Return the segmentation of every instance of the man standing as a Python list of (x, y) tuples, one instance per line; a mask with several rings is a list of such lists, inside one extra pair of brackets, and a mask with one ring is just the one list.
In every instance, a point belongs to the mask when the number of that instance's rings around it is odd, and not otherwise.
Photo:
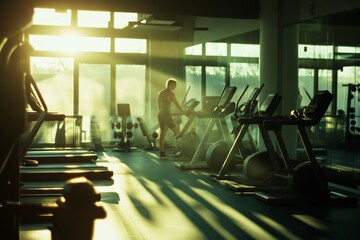
[(174, 91), (178, 82), (173, 78), (169, 78), (166, 82), (166, 88), (162, 89), (158, 94), (158, 100), (157, 100), (159, 111), (158, 118), (160, 129), (159, 147), (160, 153), (160, 158), (166, 158), (167, 156), (164, 150), (165, 140), (166, 135), (169, 128), (173, 131), (175, 137), (179, 134), (179, 129), (170, 113), (171, 106), (172, 102), (181, 112), (185, 112), (177, 100)]

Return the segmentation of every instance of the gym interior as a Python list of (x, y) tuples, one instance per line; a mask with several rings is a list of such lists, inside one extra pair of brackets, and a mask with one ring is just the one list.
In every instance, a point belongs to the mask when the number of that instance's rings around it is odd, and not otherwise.
[[(356, 0), (299, 0), (193, 1), (185, 0), (174, 2), (150, 0), (129, 1), (95, 0), (14, 0), (0, 2), (0, 103), (3, 110), (0, 127), (0, 218), (1, 239), (43, 240), (50, 239), (329, 239), (359, 239), (360, 133), (360, 2)], [(172, 109), (173, 117), (181, 131), (176, 137), (169, 131), (165, 140), (165, 149), (169, 156), (166, 160), (159, 157), (158, 93), (170, 77), (177, 80), (176, 97), (187, 113)]]

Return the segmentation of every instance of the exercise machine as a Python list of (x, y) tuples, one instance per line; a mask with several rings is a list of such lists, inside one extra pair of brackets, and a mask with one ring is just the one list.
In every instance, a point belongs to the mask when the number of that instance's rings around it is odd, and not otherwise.
[(27, 82), (32, 82), (31, 86), (36, 89), (36, 95), (32, 95), (34, 99), (38, 102), (37, 108), (30, 107), (34, 111), (27, 111), (27, 122), (35, 122), (30, 131), (24, 134), (20, 142), (21, 146), (20, 159), (23, 159), (22, 165), (26, 166), (30, 164), (30, 165), (34, 165), (34, 161), (43, 164), (62, 163), (66, 164), (67, 163), (94, 163), (98, 159), (98, 155), (94, 151), (90, 151), (85, 149), (61, 148), (33, 148), (32, 144), (42, 125), (46, 121), (56, 121), (60, 122), (64, 121), (66, 115), (61, 113), (53, 112), (48, 112), (46, 104), (42, 97), (40, 92), (31, 76), (27, 76)]
[(137, 120), (139, 124), (139, 126), (144, 137), (146, 137), (146, 138), (148, 142), (148, 147), (144, 148), (147, 150), (155, 150), (157, 149), (156, 144), (156, 139), (158, 138), (158, 134), (155, 132), (150, 135), (150, 133), (147, 125), (143, 119), (142, 117), (137, 117)]
[[(6, 22), (6, 28), (7, 32), (2, 32), (0, 50), (0, 105), (6, 116), (1, 117), (0, 132), (0, 213), (1, 217), (0, 222), (0, 230), (2, 235), (8, 239), (19, 239), (19, 223), (20, 217), (27, 216), (38, 216), (42, 214), (53, 214), (53, 219), (52, 234), (55, 239), (91, 239), (93, 231), (94, 220), (98, 218), (104, 218), (106, 215), (105, 209), (95, 203), (99, 201), (99, 196), (95, 191), (91, 183), (85, 179), (74, 179), (65, 185), (62, 198), (56, 203), (35, 205), (36, 204), (25, 204), (20, 201), (19, 186), (19, 171), (21, 148), (19, 141), (21, 137), (26, 131), (27, 127), (26, 120), (27, 116), (26, 109), (29, 100), (26, 95), (25, 76), (29, 74), (29, 68), (28, 47), (25, 43), (21, 41), (21, 32), (31, 21), (33, 10), (33, 6), (26, 1), (17, 1), (8, 4), (0, 9), (5, 11), (1, 11), (0, 18), (0, 22)], [(14, 19), (14, 15), (19, 12), (23, 13), (18, 18)], [(85, 217), (84, 212), (88, 213)], [(77, 224), (81, 223), (81, 227)]]
[[(357, 107), (356, 101), (359, 102), (360, 100), (360, 84), (344, 84), (341, 86), (347, 87), (347, 101), (345, 119), (345, 142), (349, 142), (359, 140), (360, 138), (360, 127), (357, 121), (356, 120), (356, 105)], [(355, 99), (355, 95), (357, 92), (357, 99)]]
[[(189, 163), (177, 163), (176, 166), (183, 170), (190, 169), (203, 168), (207, 168), (208, 166), (206, 161), (204, 161), (204, 156), (199, 156), (204, 154), (206, 152), (205, 148), (208, 141), (215, 125), (216, 125), (218, 132), (227, 143), (231, 142), (231, 135), (229, 130), (227, 124), (225, 117), (232, 113), (235, 107), (235, 103), (231, 101), (237, 89), (236, 87), (226, 84), (223, 89), (219, 97), (215, 108), (210, 112), (197, 112), (195, 117), (202, 119), (209, 119), (206, 129)], [(192, 142), (188, 143), (192, 145)], [(203, 161), (199, 160), (202, 158)]]
[(132, 147), (130, 139), (133, 137), (133, 133), (131, 130), (134, 126), (138, 127), (138, 126), (137, 122), (136, 125), (131, 122), (126, 121), (131, 117), (131, 115), (130, 104), (126, 103), (118, 103), (117, 105), (118, 115), (121, 119), (121, 123), (118, 123), (120, 127), (121, 131), (117, 132), (117, 137), (120, 139), (115, 149), (113, 149), (114, 151), (127, 152), (137, 149), (136, 147)]
[(127, 118), (131, 116), (130, 105), (131, 104), (123, 103), (118, 103), (117, 106), (118, 115), (121, 119), (121, 124), (120, 122), (121, 130), (118, 134), (118, 136), (120, 139), (117, 145), (117, 148), (113, 149), (116, 151), (127, 152), (131, 151), (130, 138), (127, 133), (126, 122), (127, 122)]
[[(323, 170), (318, 164), (306, 130), (306, 128), (318, 124), (331, 103), (333, 96), (328, 90), (323, 91), (319, 91), (312, 99), (307, 107), (303, 110), (298, 109), (294, 110), (290, 116), (278, 117), (270, 118), (264, 121), (263, 124), (265, 131), (270, 131), (274, 133), (277, 145), (282, 159), (287, 171), (285, 177), (287, 185), (281, 188), (265, 189), (255, 192), (256, 198), (265, 202), (273, 204), (314, 204), (312, 203), (323, 204), (333, 203), (340, 204), (352, 204), (357, 203), (359, 197), (344, 194), (330, 189), (328, 181)], [(308, 160), (300, 163), (295, 160), (290, 160), (282, 134), (282, 126), (296, 126)]]
[[(22, 160), (20, 168), (20, 179), (22, 182), (29, 181), (65, 181), (75, 177), (85, 176), (90, 180), (110, 180), (114, 173), (106, 167), (95, 164), (95, 160), (97, 159), (97, 154), (84, 150), (78, 150), (74, 151), (62, 150), (40, 151), (29, 151), (30, 146), (44, 121), (49, 120), (64, 120), (64, 114), (52, 113), (48, 112), (46, 103), (43, 98), (34, 80), (30, 74), (27, 74), (25, 78), (26, 92), (29, 105), (33, 111), (27, 111), (28, 119), (36, 122), (28, 133), (25, 133), (20, 141), (21, 146), (19, 147), (20, 151), (19, 158)], [(54, 164), (55, 162), (64, 164)], [(71, 166), (66, 165), (71, 162)]]
[[(26, 101), (30, 108), (26, 112), (27, 122), (35, 122), (28, 132), (23, 133), (19, 141), (19, 153), (18, 157), (20, 161), (20, 166), (19, 170), (20, 180), (23, 185), (20, 189), (20, 192), (25, 191), (30, 192), (25, 183), (32, 182), (51, 182), (55, 181), (64, 182), (70, 179), (80, 177), (84, 177), (93, 181), (95, 180), (110, 181), (114, 173), (105, 166), (100, 166), (95, 163), (98, 157), (95, 153), (85, 150), (37, 150), (29, 150), (31, 145), (41, 126), (46, 121), (63, 121), (66, 115), (53, 112), (48, 112), (48, 108), (36, 83), (29, 72), (26, 72), (24, 81)], [(32, 48), (24, 43), (21, 51), (28, 51)], [(52, 190), (47, 192), (43, 191), (42, 197), (45, 199)], [(22, 199), (24, 197), (20, 195)]]
[[(176, 146), (178, 150), (183, 156), (188, 157), (192, 156), (192, 155), (195, 151), (200, 141), (200, 137), (199, 136), (195, 131), (193, 127), (193, 123), (196, 118), (196, 113), (195, 109), (200, 103), (196, 98), (192, 98), (190, 99), (184, 103), (182, 103), (182, 106), (186, 113), (187, 119), (186, 123), (185, 124), (182, 128), (177, 136), (175, 136), (175, 140)], [(172, 115), (178, 116), (185, 115), (184, 113), (172, 113)]]
[(61, 163), (66, 164), (89, 163), (94, 163), (98, 160), (98, 156), (95, 152), (86, 150), (58, 150), (54, 149), (48, 150), (49, 149), (43, 150), (31, 150), (27, 151), (24, 157), (25, 160), (36, 160), (40, 165), (40, 163), (44, 164)]
[[(242, 103), (241, 101), (247, 90), (249, 86), (246, 86), (242, 93), (239, 97), (236, 103), (234, 112), (231, 115), (231, 120), (233, 128), (232, 133), (235, 137), (238, 134), (240, 126), (237, 119), (241, 116), (250, 116), (256, 107), (258, 103), (257, 99), (263, 87), (263, 84), (259, 87), (255, 87), (251, 93), (246, 101)], [(214, 171), (214, 172), (218, 172), (222, 166), (230, 149), (229, 143), (223, 140), (220, 140), (210, 146), (206, 153), (205, 159), (210, 169)], [(254, 138), (250, 128), (247, 128), (245, 131), (248, 138), (248, 144), (243, 144), (244, 139), (237, 143), (237, 152), (241, 155), (240, 158), (244, 159), (247, 154), (255, 152), (257, 149), (257, 145)]]
[[(176, 141), (178, 145), (178, 149), (180, 149), (186, 153), (187, 153), (192, 150), (188, 150), (188, 146), (186, 141), (180, 141), (186, 133), (189, 128), (190, 127), (193, 120), (195, 118), (193, 114), (194, 110), (198, 105), (200, 102), (195, 99), (196, 98), (192, 98), (185, 102), (186, 103), (182, 102), (182, 106), (185, 111), (186, 111), (186, 115), (189, 117), (187, 122), (180, 132), (178, 136), (175, 136), (175, 141)], [(145, 136), (149, 144), (149, 146), (145, 149), (150, 150), (155, 150), (157, 149), (156, 144), (156, 139), (157, 139), (159, 135), (156, 131), (151, 134), (143, 118), (139, 117), (137, 119), (138, 123), (139, 121), (139, 126), (142, 132), (143, 136)], [(173, 113), (172, 115), (178, 116), (185, 115), (184, 113)]]
[[(275, 182), (273, 178), (276, 173), (280, 173), (281, 167), (280, 161), (276, 153), (271, 139), (268, 133), (264, 128), (262, 124), (263, 122), (274, 114), (281, 100), (281, 96), (276, 93), (268, 95), (260, 106), (259, 110), (253, 113), (253, 104), (251, 101), (247, 103), (248, 112), (239, 116), (239, 114), (237, 120), (239, 124), (239, 131), (221, 167), (220, 171), (216, 174), (211, 174), (211, 176), (220, 182), (225, 184), (238, 192), (253, 192), (256, 188), (273, 186)], [(254, 151), (253, 153), (249, 154), (245, 152), (241, 144), (251, 125), (258, 126), (259, 131), (264, 143), (266, 150), (264, 151)], [(237, 164), (235, 156), (238, 150), (242, 159), (241, 164)], [(252, 101), (257, 102), (255, 97)]]
[[(194, 98), (192, 98), (187, 101), (186, 100), (191, 88), (191, 86), (189, 86), (182, 100), (180, 105), (190, 113), (191, 113), (200, 102), (198, 101)], [(158, 138), (160, 129), (159, 123), (156, 123), (154, 127), (151, 130), (152, 134), (151, 134), (153, 138)], [(180, 125), (181, 121), (181, 117), (185, 114), (181, 113), (172, 113), (172, 116), (174, 116), (174, 120), (177, 125)], [(179, 134), (178, 136), (174, 136), (175, 140), (180, 139)], [(192, 115), (186, 114), (189, 117)]]
[(60, 164), (40, 164), (37, 166), (20, 166), (20, 180), (23, 182), (42, 182), (65, 181), (77, 177), (85, 177), (92, 181), (104, 180), (102, 181), (111, 180), (113, 175), (113, 171), (108, 169), (108, 167), (94, 164), (89, 164), (87, 163), (83, 164), (79, 163), (77, 164), (68, 165)]

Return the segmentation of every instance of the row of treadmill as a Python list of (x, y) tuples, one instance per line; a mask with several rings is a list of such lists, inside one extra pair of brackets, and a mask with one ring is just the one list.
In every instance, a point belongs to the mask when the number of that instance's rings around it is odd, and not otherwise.
[[(29, 107), (27, 113), (27, 120), (30, 126), (27, 133), (24, 134), (20, 142), (20, 166), (19, 170), (20, 180), (20, 199), (22, 203), (29, 203), (33, 204), (54, 202), (58, 201), (64, 193), (64, 186), (67, 181), (78, 178), (84, 178), (90, 181), (97, 186), (112, 184), (113, 171), (105, 165), (100, 163), (98, 152), (82, 148), (36, 148), (32, 147), (32, 143), (37, 133), (42, 125), (45, 121), (64, 121), (65, 114), (54, 112), (48, 112), (46, 104), (35, 82), (29, 73), (26, 80), (29, 84), (32, 97), (28, 99)], [(25, 224), (37, 222), (51, 222), (53, 217), (51, 213), (47, 215), (39, 215), (28, 217), (22, 217), (21, 222)], [(99, 193), (97, 201), (101, 201), (101, 196)]]
[[(311, 127), (317, 125), (325, 114), (333, 99), (333, 94), (326, 90), (317, 92), (306, 107), (299, 109), (295, 109), (286, 115), (276, 115), (277, 109), (281, 101), (281, 96), (276, 93), (269, 94), (261, 104), (258, 99), (263, 86), (253, 89), (245, 101), (244, 97), (250, 86), (246, 86), (236, 102), (231, 101), (238, 88), (226, 85), (223, 89), (218, 99), (214, 110), (210, 112), (194, 111), (195, 107), (200, 103), (194, 99), (187, 101), (184, 106), (189, 112), (188, 118), (179, 135), (175, 137), (177, 147), (185, 158), (180, 161), (174, 158), (175, 165), (182, 170), (192, 170), (197, 169), (206, 170), (210, 177), (239, 194), (250, 193), (254, 194), (257, 199), (270, 204), (357, 204), (359, 195), (357, 191), (330, 182), (325, 171), (318, 163), (315, 150), (308, 135)], [(285, 126), (292, 126), (296, 128), (299, 140), (305, 153), (306, 159), (291, 159), (284, 137)], [(205, 120), (206, 128), (201, 137), (196, 134), (192, 125), (195, 119)], [(253, 135), (253, 127), (258, 128), (259, 138), (263, 145), (261, 150)], [(226, 118), (231, 120), (232, 129), (229, 130)], [(211, 135), (216, 132), (216, 141), (211, 141)]]
[[(98, 155), (96, 152), (80, 148), (33, 148), (32, 145), (34, 139), (40, 128), (45, 121), (64, 121), (65, 114), (54, 112), (48, 112), (46, 104), (31, 74), (25, 76), (29, 87), (30, 95), (28, 102), (29, 107), (27, 113), (27, 119), (31, 126), (20, 141), (20, 159), (22, 160), (20, 166), (20, 179), (22, 182), (21, 193), (27, 193), (21, 196), (31, 196), (31, 192), (35, 192), (37, 196), (41, 191), (45, 194), (49, 191), (56, 192), (54, 188), (44, 187), (46, 188), (32, 187), (34, 182), (63, 182), (70, 179), (78, 177), (84, 177), (92, 181), (107, 181), (112, 179), (113, 172), (105, 166), (98, 164)], [(60, 192), (63, 189), (59, 188)]]
[[(33, 141), (44, 121), (63, 121), (66, 115), (48, 111), (46, 104), (30, 72), (30, 54), (32, 47), (26, 42), (22, 40), (20, 27), (26, 27), (31, 20), (33, 8), (29, 7), (29, 17), (21, 16), (17, 22), (12, 21), (16, 11), (12, 13), (10, 8), (6, 16), (0, 15), (2, 22), (6, 22), (10, 32), (0, 37), (0, 105), (4, 114), (1, 119), (0, 126), (0, 228), (1, 234), (9, 239), (20, 239), (20, 223), (48, 223), (53, 239), (91, 239), (94, 219), (106, 217), (106, 211), (96, 203), (101, 200), (101, 195), (95, 192), (95, 186), (112, 184), (113, 171), (109, 169), (103, 164), (99, 163), (99, 155), (95, 152), (84, 149), (36, 149), (32, 148)], [(26, 3), (23, 7), (25, 12), (27, 6)]]

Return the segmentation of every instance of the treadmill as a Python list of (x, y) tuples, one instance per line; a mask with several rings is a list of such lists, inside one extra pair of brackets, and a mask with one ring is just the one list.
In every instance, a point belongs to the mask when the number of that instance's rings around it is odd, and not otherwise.
[[(48, 148), (40, 148), (32, 149), (31, 146), (33, 140), (40, 129), (44, 121), (64, 121), (66, 115), (61, 113), (55, 112), (48, 112), (45, 104), (45, 106), (35, 108), (36, 111), (27, 111), (27, 118), (28, 122), (35, 122), (34, 126), (27, 137), (22, 142), (22, 149), (21, 156), (23, 156), (24, 162), (25, 164), (27, 160), (32, 160), (36, 159), (37, 163), (91, 163), (95, 162), (98, 158), (98, 156), (95, 152), (84, 149), (76, 149)], [(34, 106), (30, 108), (34, 110)]]
[[(330, 185), (322, 167), (318, 164), (305, 127), (310, 127), (319, 123), (331, 103), (333, 96), (329, 91), (325, 90), (317, 93), (310, 102), (308, 106), (303, 110), (298, 109), (293, 111), (290, 116), (279, 117), (265, 120), (263, 124), (265, 131), (270, 131), (274, 133), (281, 157), (287, 170), (287, 187), (278, 189), (263, 189), (255, 192), (256, 198), (264, 202), (271, 204), (356, 204), (358, 201), (358, 195), (336, 189)], [(294, 160), (290, 160), (282, 134), (282, 126), (296, 126), (307, 157), (307, 161), (299, 163)]]
[(89, 163), (95, 163), (98, 159), (98, 155), (94, 152), (86, 150), (74, 150), (55, 149), (47, 150), (49, 149), (43, 150), (31, 150), (27, 151), (24, 157), (25, 160), (35, 160), (39, 163), (44, 164), (66, 164)]
[(98, 156), (95, 152), (82, 149), (61, 149), (57, 148), (53, 149), (43, 148), (32, 149), (31, 146), (34, 139), (45, 121), (64, 121), (67, 115), (56, 112), (48, 112), (48, 110), (45, 102), (31, 75), (27, 75), (26, 79), (28, 91), (27, 95), (29, 106), (32, 111), (27, 111), (27, 122), (36, 122), (26, 137), (23, 137), (21, 143), (21, 150), (20, 155), (25, 165), (32, 160), (36, 159), (37, 162), (42, 163), (91, 163), (97, 160)]
[(209, 119), (205, 132), (204, 132), (199, 144), (191, 158), (190, 162), (179, 162), (175, 163), (176, 167), (177, 167), (183, 170), (196, 169), (203, 168), (207, 168), (208, 166), (206, 161), (202, 160), (200, 155), (205, 152), (205, 148), (214, 127), (216, 125), (218, 130), (220, 131), (223, 137), (226, 142), (231, 142), (231, 135), (227, 125), (225, 117), (232, 113), (235, 107), (235, 103), (231, 102), (232, 99), (237, 89), (236, 87), (226, 84), (223, 89), (219, 97), (215, 107), (213, 111), (209, 112), (196, 112), (192, 118)]
[[(200, 102), (194, 98), (190, 99), (184, 103), (184, 102), (181, 104), (183, 108), (186, 112), (186, 114), (182, 113), (173, 113), (172, 115), (178, 116), (182, 115), (186, 115), (189, 116), (188, 120), (184, 127), (181, 131), (178, 136), (175, 136), (175, 140), (177, 141), (184, 136), (184, 135), (190, 127), (195, 117), (193, 113), (195, 108), (199, 105)], [(142, 117), (137, 117), (137, 120), (139, 124), (139, 126), (144, 137), (146, 137), (147, 140), (149, 144), (149, 146), (145, 149), (150, 150), (156, 150), (156, 140), (155, 142), (156, 137), (151, 136), (151, 134), (146, 123), (145, 122)]]
[(90, 151), (85, 149), (80, 149), (52, 148), (32, 148), (31, 145), (33, 140), (40, 129), (44, 121), (65, 121), (66, 115), (61, 113), (55, 112), (47, 112), (47, 109), (38, 108), (36, 111), (27, 111), (27, 118), (28, 122), (35, 122), (33, 127), (27, 138), (23, 143), (21, 155), (22, 155), (24, 160), (32, 160), (36, 159), (37, 162), (42, 163), (93, 163), (98, 159), (98, 155), (94, 151)]
[(22, 182), (35, 181), (65, 181), (72, 178), (82, 176), (86, 177), (90, 180), (110, 180), (114, 173), (105, 166), (98, 166), (95, 162), (97, 155), (86, 151), (74, 151), (76, 152), (62, 150), (42, 151), (29, 151), (30, 145), (31, 145), (43, 122), (47, 120), (60, 120), (64, 118), (64, 114), (54, 113), (49, 113), (45, 102), (34, 80), (30, 74), (27, 74), (25, 79), (27, 88), (27, 97), (29, 105), (33, 111), (28, 111), (27, 113), (28, 119), (32, 121), (36, 119), (35, 124), (29, 133), (24, 134), (20, 145), (20, 152), (19, 157), (21, 161), (20, 168), (20, 178)]
[[(19, 166), (22, 160), (19, 158), (21, 151), (20, 139), (25, 134), (27, 127), (27, 115), (26, 111), (27, 103), (31, 103), (31, 98), (33, 94), (27, 84), (29, 72), (29, 65), (30, 61), (28, 51), (32, 48), (25, 42), (21, 41), (21, 32), (30, 24), (33, 11), (31, 4), (20, 5), (10, 7), (2, 19), (8, 24), (8, 30), (1, 40), (0, 49), (0, 92), (1, 90), (0, 102), (4, 115), (1, 120), (0, 131), (0, 208), (0, 230), (5, 239), (19, 239), (20, 223), (24, 218), (34, 218), (45, 215), (50, 216), (55, 216), (59, 214), (65, 213), (64, 209), (69, 206), (64, 200), (71, 199), (71, 202), (83, 201), (72, 193), (76, 183), (76, 188), (81, 190), (88, 187), (89, 191), (83, 191), (86, 195), (80, 195), (86, 198), (86, 206), (99, 201), (99, 196), (94, 190), (90, 184), (83, 179), (76, 179), (63, 186), (68, 190), (67, 195), (63, 194), (63, 199), (57, 198), (59, 202), (37, 202), (37, 204), (28, 204), (22, 201), (20, 194), (20, 179)], [(98, 208), (86, 208), (92, 218), (104, 218), (106, 213), (102, 207)], [(46, 225), (50, 225), (54, 238), (61, 231), (57, 221), (51, 221)], [(15, 22), (11, 20), (20, 8), (22, 15)], [(42, 113), (40, 118), (44, 119), (46, 114)], [(60, 220), (61, 224), (68, 221)], [(64, 232), (68, 232), (68, 226)], [(75, 234), (72, 230), (69, 234)], [(79, 184), (85, 184), (79, 187)], [(68, 216), (66, 220), (71, 219)]]
[[(282, 168), (280, 164), (268, 132), (265, 131), (262, 125), (263, 121), (272, 116), (275, 112), (281, 100), (281, 96), (276, 93), (272, 93), (267, 96), (257, 112), (253, 113), (253, 109), (252, 105), (257, 105), (252, 102), (256, 101), (256, 98), (246, 103), (249, 110), (245, 114), (238, 116), (237, 120), (239, 124), (239, 130), (227, 156), (220, 170), (217, 174), (210, 174), (214, 179), (227, 186), (239, 193), (254, 193), (255, 189), (271, 187), (278, 183), (274, 178), (275, 174), (280, 172)], [(266, 151), (257, 151), (251, 154), (246, 154), (242, 146), (242, 142), (251, 125), (257, 125), (265, 145)], [(239, 150), (242, 160), (241, 164), (237, 164), (235, 155)]]

